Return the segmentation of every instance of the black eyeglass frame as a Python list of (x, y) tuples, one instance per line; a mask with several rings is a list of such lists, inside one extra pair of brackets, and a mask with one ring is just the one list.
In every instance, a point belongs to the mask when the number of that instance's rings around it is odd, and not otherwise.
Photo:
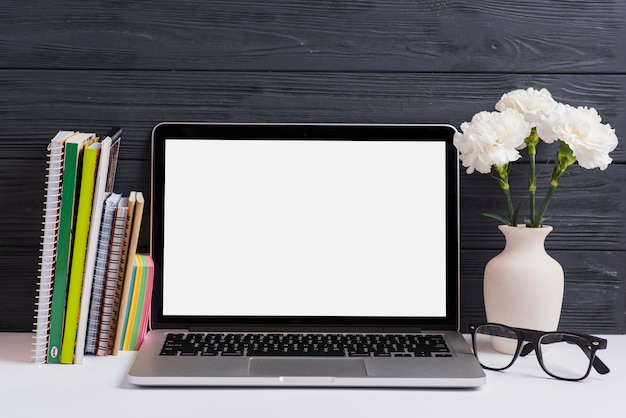
[[(472, 346), (474, 354), (483, 368), (489, 370), (500, 371), (505, 370), (512, 366), (519, 356), (523, 357), (535, 351), (537, 359), (541, 367), (547, 374), (556, 379), (570, 381), (579, 381), (587, 378), (590, 373), (592, 367), (600, 374), (607, 374), (611, 370), (596, 355), (597, 350), (606, 349), (607, 345), (607, 340), (602, 338), (586, 334), (562, 331), (555, 331), (547, 332), (513, 327), (497, 323), (482, 323), (478, 324), (470, 324), (470, 332), (472, 340)], [(556, 375), (549, 371), (544, 364), (540, 345), (542, 340), (547, 337), (557, 335), (569, 336), (573, 338), (565, 342), (577, 344), (583, 351), (590, 361), (584, 376), (577, 378), (569, 378)], [(517, 337), (517, 346), (514, 354), (511, 360), (506, 366), (497, 368), (485, 366), (481, 362), (477, 354), (476, 339), (475, 335), (478, 328), (488, 325), (491, 326), (498, 326), (513, 331)], [(510, 337), (507, 335), (502, 335), (502, 337)]]

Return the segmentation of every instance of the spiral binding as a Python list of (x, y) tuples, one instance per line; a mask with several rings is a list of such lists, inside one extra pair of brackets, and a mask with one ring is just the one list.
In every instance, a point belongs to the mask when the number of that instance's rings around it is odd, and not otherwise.
[(56, 258), (57, 238), (59, 215), (64, 148), (64, 140), (74, 132), (60, 130), (47, 146), (48, 158), (46, 172), (44, 209), (38, 275), (38, 286), (36, 294), (32, 350), (31, 363), (45, 363), (47, 358), (49, 328), (54, 269)]

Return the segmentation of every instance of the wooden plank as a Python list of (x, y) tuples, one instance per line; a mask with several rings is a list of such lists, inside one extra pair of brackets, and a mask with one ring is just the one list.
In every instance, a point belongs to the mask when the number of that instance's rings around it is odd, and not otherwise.
[(145, 2), (117, 2), (95, 1), (81, 6), (71, 2), (5, 0), (0, 18), (0, 68), (44, 68), (200, 70), (309, 71), (511, 72), (603, 73), (622, 70), (626, 65), (622, 20), (626, 12), (626, 5), (620, 0), (561, 2), (531, 0), (523, 2), (508, 0), (407, 2), (400, 0), (377, 2), (365, 0), (347, 2), (292, 0), (271, 0), (260, 2), (241, 0), (188, 1), (183, 4), (164, 0)]
[(33, 325), (34, 310), (39, 250), (35, 248), (5, 247), (0, 249), (0, 269), (1, 273), (0, 280), (0, 331), (14, 332), (23, 331), (32, 331)]
[[(549, 253), (563, 266), (565, 277), (565, 292), (559, 328), (565, 330), (598, 333), (626, 333), (626, 325), (622, 309), (626, 304), (626, 280), (624, 276), (626, 269), (625, 251), (550, 251)], [(462, 254), (461, 287), (462, 292), (461, 307), (462, 329), (466, 331), (470, 322), (480, 322), (486, 320), (482, 298), (482, 280), (484, 268), (487, 262), (500, 251), (464, 250)]]
[[(626, 178), (626, 164), (613, 164), (604, 171), (577, 168), (564, 176), (551, 201), (547, 214), (552, 217), (546, 223), (555, 228), (546, 241), (547, 248), (556, 249), (587, 250), (598, 249), (621, 250), (626, 248), (626, 239), (623, 232), (626, 228), (626, 192), (623, 179)], [(506, 217), (506, 207), (503, 193), (494, 179), (489, 176), (476, 172), (470, 175), (461, 172), (461, 244), (463, 248), (474, 249), (494, 249), (494, 244), (502, 242), (502, 236), (497, 227), (498, 222), (480, 213), (496, 213)], [(511, 185), (514, 203), (521, 202), (523, 206), (519, 216), (528, 215), (527, 181), (523, 174), (513, 173)], [(545, 169), (538, 186), (537, 201), (541, 205), (549, 180), (549, 170)]]
[[(502, 94), (513, 89), (527, 86), (548, 87), (558, 100), (571, 104), (593, 106), (620, 134), (626, 131), (626, 74), (585, 76), (577, 75), (449, 74), (324, 73), (178, 72), (142, 71), (88, 71), (0, 70), (0, 85), (4, 87), (0, 102), (3, 128), (0, 132), (1, 158), (40, 158), (42, 146), (57, 129), (76, 129), (101, 132), (113, 124), (124, 127), (123, 158), (147, 159), (149, 155), (149, 138), (152, 127), (163, 120), (195, 121), (411, 123), (448, 123), (457, 127), (481, 110), (492, 110)], [(626, 151), (623, 141), (612, 155), (617, 162), (626, 162)]]

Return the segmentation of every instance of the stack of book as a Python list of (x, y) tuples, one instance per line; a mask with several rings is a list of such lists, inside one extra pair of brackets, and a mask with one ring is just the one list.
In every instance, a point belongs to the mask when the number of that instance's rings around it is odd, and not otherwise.
[(106, 355), (115, 354), (121, 349), (137, 349), (147, 328), (153, 273), (153, 265), (149, 255), (136, 254), (144, 204), (143, 193), (134, 190), (127, 197), (113, 191), (121, 134), (121, 128), (114, 128), (101, 139), (92, 133), (61, 131), (50, 141), (45, 193), (43, 230), (37, 299), (35, 306), (35, 324), (32, 363), (82, 363), (84, 354)]

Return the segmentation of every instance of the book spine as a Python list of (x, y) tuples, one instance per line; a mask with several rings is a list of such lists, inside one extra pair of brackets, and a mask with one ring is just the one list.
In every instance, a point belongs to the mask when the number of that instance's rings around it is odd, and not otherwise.
[(145, 203), (142, 192), (136, 192), (135, 197), (135, 206), (131, 231), (131, 235), (128, 252), (120, 306), (119, 311), (118, 323), (115, 340), (113, 354), (117, 354), (119, 350), (124, 350), (124, 339), (128, 323), (129, 305), (129, 300), (132, 296), (132, 288), (134, 277), (134, 273), (135, 257), (140, 229), (142, 220), (144, 205)]
[(118, 277), (116, 284), (115, 295), (112, 310), (112, 318), (111, 329), (109, 335), (109, 339), (107, 353), (112, 354), (117, 354), (118, 350), (114, 347), (119, 322), (121, 301), (127, 265), (129, 247), (136, 197), (136, 191), (131, 191), (127, 200), (127, 206), (128, 204), (124, 235)]
[(100, 148), (92, 146), (100, 143), (88, 146), (84, 151), (83, 172), (81, 182), (77, 216), (70, 275), (61, 353), (61, 363), (70, 365), (74, 362), (81, 296), (85, 266), (86, 253), (93, 197), (95, 178)]
[(77, 134), (75, 138), (70, 138), (65, 144), (65, 149), (59, 220), (59, 226), (57, 244), (57, 254), (55, 268), (51, 312), (48, 354), (47, 359), (48, 363), (59, 363), (62, 344), (67, 288), (69, 277), (74, 224), (76, 195), (84, 144), (88, 141), (88, 136)]
[(132, 300), (134, 294), (134, 290), (136, 285), (137, 275), (139, 267), (136, 261), (136, 256), (132, 258), (133, 263), (128, 270), (125, 284), (128, 288), (128, 292), (125, 297), (120, 312), (120, 314), (124, 314), (119, 319), (118, 329), (121, 335), (119, 339), (119, 350), (129, 350), (129, 337), (126, 336), (131, 332), (130, 329), (132, 326), (130, 318), (131, 314)]
[(40, 260), (38, 286), (35, 305), (35, 323), (33, 347), (31, 362), (36, 363), (46, 363), (49, 338), (49, 330), (51, 310), (54, 269), (56, 258), (61, 190), (62, 166), (64, 151), (63, 139), (71, 133), (60, 131), (50, 142), (48, 148), (49, 154), (46, 181), (44, 211), (43, 216), (43, 231)]
[(142, 254), (143, 264), (145, 270), (146, 278), (144, 297), (141, 307), (142, 309), (141, 320), (138, 331), (135, 346), (135, 350), (139, 350), (147, 332), (150, 321), (151, 306), (154, 277), (154, 264), (151, 256), (147, 254)]
[(135, 283), (129, 321), (130, 332), (127, 331), (128, 345), (125, 344), (128, 350), (135, 350), (137, 342), (139, 327), (141, 322), (142, 306), (145, 295), (145, 291), (147, 280), (147, 269), (145, 263), (145, 259), (141, 253), (136, 255), (138, 266), (136, 273), (137, 275)]
[(100, 325), (102, 301), (107, 273), (110, 251), (110, 243), (111, 241), (116, 208), (120, 198), (120, 194), (113, 194), (106, 199), (99, 235), (91, 295), (85, 347), (85, 353), (91, 354), (95, 354)]
[(118, 275), (119, 271), (126, 223), (127, 205), (127, 199), (123, 199), (118, 206), (113, 228), (109, 260), (102, 302), (100, 326), (97, 345), (96, 355), (105, 355), (110, 354), (109, 349), (109, 337), (112, 327), (113, 308), (117, 285)]

